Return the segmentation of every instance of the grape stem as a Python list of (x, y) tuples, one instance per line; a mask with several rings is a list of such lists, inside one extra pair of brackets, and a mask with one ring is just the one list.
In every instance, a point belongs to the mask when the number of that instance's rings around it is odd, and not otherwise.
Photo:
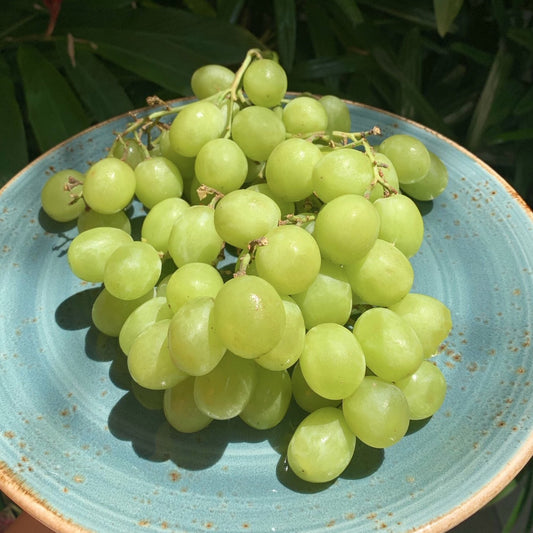
[(285, 219), (279, 220), (278, 226), (292, 224), (299, 226), (312, 221), (316, 218), (314, 214), (286, 214)]
[(263, 237), (253, 240), (248, 243), (247, 249), (243, 249), (239, 256), (237, 260), (237, 265), (238, 267), (233, 275), (235, 277), (241, 276), (246, 274), (246, 270), (253, 259), (256, 251), (257, 247), (267, 245), (268, 241), (266, 237)]

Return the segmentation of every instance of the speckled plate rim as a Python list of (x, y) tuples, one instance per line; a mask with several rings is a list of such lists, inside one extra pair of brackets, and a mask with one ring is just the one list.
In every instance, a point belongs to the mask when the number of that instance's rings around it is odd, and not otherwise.
[[(467, 500), (440, 516), (436, 517), (425, 524), (410, 531), (410, 533), (439, 533), (448, 531), (469, 518), (500, 493), (516, 476), (533, 456), (533, 426), (530, 434), (510, 460), (480, 489)], [(77, 524), (73, 520), (62, 515), (60, 511), (52, 508), (28, 487), (17, 479), (17, 475), (0, 459), (0, 489), (27, 513), (48, 527), (59, 533), (87, 533), (91, 531)], [(468, 150), (449, 138), (418, 122), (373, 106), (344, 99), (343, 101), (352, 106), (385, 115), (401, 123), (412, 125), (461, 152), (480, 166), (501, 185), (512, 200), (516, 202), (533, 223), (533, 211), (513, 187), (489, 165)], [(22, 169), (0, 188), (0, 196), (4, 194), (12, 185), (38, 163), (77, 139), (110, 123), (130, 117), (139, 116), (159, 108), (147, 106), (119, 115), (98, 123), (66, 139), (42, 154)], [(167, 103), (171, 105), (194, 101), (194, 97), (184, 97), (171, 100)], [(289, 98), (295, 97), (297, 93), (287, 93)]]

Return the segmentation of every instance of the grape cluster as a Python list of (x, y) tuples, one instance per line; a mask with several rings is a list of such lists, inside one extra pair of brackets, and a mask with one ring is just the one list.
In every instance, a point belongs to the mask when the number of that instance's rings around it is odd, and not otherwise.
[[(114, 141), (107, 156), (91, 165), (85, 174), (68, 168), (50, 177), (42, 190), (42, 209), (59, 222), (77, 221), (79, 231), (68, 248), (68, 262), (76, 277), (102, 286), (92, 308), (93, 325), (106, 335), (117, 337), (137, 390), (160, 391), (163, 411), (169, 423), (180, 432), (196, 432), (215, 421), (239, 417), (252, 428), (267, 429), (280, 423), (293, 399), (305, 413), (286, 450), (288, 463), (296, 475), (309, 482), (328, 482), (338, 477), (352, 460), (357, 438), (371, 447), (387, 448), (405, 436), (410, 421), (429, 418), (442, 406), (446, 391), (445, 377), (431, 359), (452, 328), (450, 309), (434, 297), (412, 292), (414, 273), (410, 259), (423, 244), (424, 222), (415, 200), (429, 200), (441, 194), (449, 179), (443, 162), (414, 137), (397, 133), (381, 141), (379, 126), (365, 132), (353, 132), (347, 103), (332, 95), (318, 97), (302, 94), (287, 98), (287, 75), (276, 59), (258, 50), (250, 50), (236, 73), (222, 65), (207, 65), (195, 71), (190, 84), (197, 99), (174, 108), (154, 97), (155, 111), (134, 120)], [(126, 210), (133, 201), (142, 205), (145, 212), (140, 237), (134, 240)]]

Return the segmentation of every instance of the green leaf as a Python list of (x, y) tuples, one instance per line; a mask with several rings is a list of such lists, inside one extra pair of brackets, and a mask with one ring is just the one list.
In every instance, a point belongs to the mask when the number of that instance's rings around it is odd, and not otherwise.
[(368, 67), (369, 63), (369, 57), (350, 54), (341, 56), (323, 57), (300, 62), (296, 63), (292, 73), (292, 77), (300, 79), (316, 79), (331, 76), (339, 76), (345, 74), (359, 72)]
[(198, 15), (202, 16), (211, 17), (215, 17), (216, 13), (212, 6), (211, 6), (207, 0), (184, 0), (185, 5), (189, 8), (190, 11)]
[(484, 67), (489, 66), (492, 62), (493, 56), (488, 52), (472, 46), (467, 43), (463, 42), (454, 42), (450, 44), (449, 49), (466, 57), (472, 60), (476, 63)]
[(506, 50), (503, 42), (501, 42), (490, 69), (483, 88), (473, 113), (466, 136), (466, 147), (475, 152), (479, 146), (489, 118), (492, 106), (499, 88), (508, 75), (511, 67), (513, 58)]
[(517, 116), (522, 116), (533, 111), (533, 86), (530, 86), (526, 93), (522, 96), (516, 105), (513, 113)]
[(443, 37), (448, 33), (453, 22), (461, 9), (464, 0), (433, 0), (437, 30), (440, 36)]
[(533, 52), (533, 32), (531, 29), (521, 28), (511, 28), (507, 33), (507, 37), (516, 43), (520, 45), (525, 48), (531, 52)]
[(36, 48), (30, 45), (23, 45), (18, 48), (17, 59), (21, 75), (29, 120), (39, 146), (40, 150), (44, 151), (54, 146), (60, 142), (86, 128), (90, 122), (80, 102), (65, 79), (43, 54)]
[[(399, 53), (399, 61), (401, 68), (411, 87), (416, 87), (420, 92), (421, 80), (421, 41), (419, 29), (414, 27), (405, 34)], [(411, 97), (412, 93), (409, 86), (408, 88), (405, 83), (402, 83), (400, 113), (405, 116), (413, 116), (416, 110), (416, 104)]]
[(0, 145), (2, 148), (2, 155), (0, 158), (0, 186), (10, 179), (13, 175), (27, 164), (28, 160), (28, 153), (25, 134), (22, 114), (18, 103), (15, 96), (14, 87), (9, 74), (9, 69), (4, 59), (0, 55), (0, 102), (2, 102), (2, 110), (0, 116)]
[(223, 20), (233, 24), (235, 24), (244, 6), (245, 0), (217, 0), (217, 17), (219, 20)]
[(292, 70), (294, 60), (296, 37), (296, 8), (294, 0), (274, 0), (274, 9), (276, 22), (276, 26), (278, 49), (280, 56), (281, 62), (288, 73)]
[(60, 39), (57, 43), (57, 49), (68, 77), (86, 106), (90, 111), (95, 119), (100, 122), (119, 114), (127, 112), (133, 108), (133, 104), (123, 88), (116, 78), (104, 64), (90, 51), (79, 47), (71, 50), (72, 58), (68, 52), (69, 42)]
[(364, 18), (355, 0), (331, 0), (332, 8), (337, 10), (342, 17), (346, 18), (350, 25), (354, 28), (359, 24), (363, 22)]

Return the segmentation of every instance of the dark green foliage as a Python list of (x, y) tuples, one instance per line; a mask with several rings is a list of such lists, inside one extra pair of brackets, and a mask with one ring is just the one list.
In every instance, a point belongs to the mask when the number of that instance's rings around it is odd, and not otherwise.
[(457, 141), (492, 166), (532, 205), (533, 195), (530, 146), (533, 141), (533, 8), (526, 0), (484, 2), (480, 0), (413, 0), (399, 3), (395, 0), (201, 0), (137, 0), (64, 0), (52, 33), (46, 37), (50, 14), (42, 2), (27, 0), (6, 0), (0, 23), (0, 94), (4, 116), (0, 128), (3, 158), (0, 163), (0, 184), (10, 178), (17, 169), (49, 147), (87, 125), (144, 105), (146, 97), (156, 94), (165, 100), (190, 94), (189, 79), (195, 68), (206, 63), (219, 63), (235, 68), (249, 48), (258, 47), (275, 51), (289, 75), (289, 90), (332, 94), (385, 109), (413, 119)]

